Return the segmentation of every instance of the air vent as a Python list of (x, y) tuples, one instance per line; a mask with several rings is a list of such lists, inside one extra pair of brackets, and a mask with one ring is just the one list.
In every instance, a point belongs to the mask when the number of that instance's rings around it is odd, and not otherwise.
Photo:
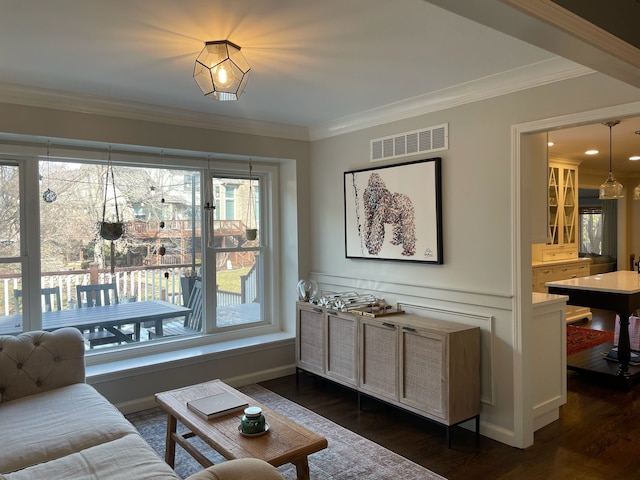
[(373, 162), (403, 157), (416, 154), (435, 152), (448, 149), (448, 123), (428, 128), (403, 133), (387, 137), (374, 139), (370, 141), (370, 160)]

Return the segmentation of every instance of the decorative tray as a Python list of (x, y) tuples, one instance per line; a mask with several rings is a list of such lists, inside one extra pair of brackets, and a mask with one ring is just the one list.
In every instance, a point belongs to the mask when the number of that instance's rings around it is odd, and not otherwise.
[(356, 309), (350, 310), (349, 309), (349, 313), (369, 317), (380, 317), (392, 315), (402, 314), (406, 313), (404, 311), (399, 309), (388, 306), (387, 308), (379, 307), (364, 307)]

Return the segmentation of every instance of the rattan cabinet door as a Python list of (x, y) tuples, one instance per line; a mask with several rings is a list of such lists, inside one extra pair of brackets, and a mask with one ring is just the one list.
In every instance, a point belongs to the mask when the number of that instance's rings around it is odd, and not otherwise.
[(362, 318), (360, 324), (360, 391), (397, 402), (398, 398), (397, 378), (398, 372), (397, 364), (398, 360), (398, 328), (395, 323), (366, 318)]
[(352, 315), (343, 314), (328, 310), (326, 320), (326, 364), (325, 368), (327, 377), (337, 382), (351, 386), (357, 386), (357, 318)]
[(422, 331), (418, 329), (404, 326), (400, 330), (400, 402), (417, 409), (434, 417), (446, 420), (448, 416), (447, 407), (447, 386), (449, 382), (447, 355), (447, 336), (437, 332)]
[(325, 361), (324, 350), (325, 343), (324, 336), (324, 313), (322, 309), (316, 307), (299, 305), (297, 311), (296, 359), (296, 364), (298, 367), (308, 371), (320, 374), (324, 374), (324, 365)]

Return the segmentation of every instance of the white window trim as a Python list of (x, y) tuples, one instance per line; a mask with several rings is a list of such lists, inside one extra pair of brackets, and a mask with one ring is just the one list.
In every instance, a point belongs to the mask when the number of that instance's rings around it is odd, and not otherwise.
[[(283, 332), (276, 312), (281, 311), (281, 295), (273, 289), (279, 282), (280, 274), (279, 233), (280, 217), (277, 207), (280, 193), (278, 160), (271, 163), (254, 164), (254, 176), (261, 172), (270, 175), (270, 181), (260, 189), (266, 191), (260, 201), (260, 218), (265, 220), (262, 235), (268, 235), (269, 241), (266, 252), (270, 257), (270, 265), (264, 267), (264, 296), (272, 300), (262, 309), (266, 323), (223, 332), (207, 333), (193, 337), (171, 339), (145, 344), (132, 344), (112, 350), (101, 350), (87, 351), (86, 360), (87, 367), (104, 363), (128, 361), (143, 356), (161, 354), (171, 357), (174, 351), (176, 356), (184, 348), (205, 348), (213, 343), (234, 342), (239, 341), (243, 344), (252, 344), (251, 338)], [(26, 228), (23, 235), (25, 246), (20, 258), (24, 266), (23, 279), (30, 291), (33, 285), (40, 286), (40, 195), (30, 195), (26, 192), (39, 192), (39, 168), (37, 160), (42, 158), (43, 145), (0, 141), (0, 157), (12, 162), (17, 161), (24, 173), (21, 177), (21, 229)], [(161, 162), (159, 149), (117, 146), (113, 151), (113, 165), (117, 164), (200, 170), (201, 180), (207, 177), (209, 152), (165, 151)], [(62, 139), (51, 158), (59, 161), (106, 162), (109, 145), (69, 140), (67, 147)], [(35, 329), (41, 324), (39, 298), (25, 292), (23, 299), (24, 331)], [(215, 161), (215, 168), (210, 169), (218, 175), (224, 172), (236, 176), (248, 175), (248, 157), (247, 162)], [(215, 284), (214, 271), (206, 267), (207, 260), (215, 262), (215, 257), (206, 254), (203, 259), (203, 270), (209, 285)], [(206, 325), (213, 323), (207, 311), (215, 306), (215, 301), (207, 297), (216, 296), (207, 288), (205, 307)], [(203, 251), (207, 250), (207, 239), (202, 235)], [(206, 230), (203, 217), (203, 232)]]

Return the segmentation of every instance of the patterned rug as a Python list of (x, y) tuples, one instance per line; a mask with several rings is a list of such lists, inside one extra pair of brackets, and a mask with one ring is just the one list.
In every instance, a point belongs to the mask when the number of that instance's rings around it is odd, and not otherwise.
[[(325, 418), (258, 385), (252, 384), (237, 389), (263, 404), (294, 420), (304, 423), (307, 428), (327, 438), (329, 447), (309, 456), (310, 476), (311, 480), (398, 480), (403, 479), (440, 480), (444, 478), (376, 444), (330, 421)], [(164, 458), (166, 426), (166, 414), (159, 407), (127, 415), (128, 420), (133, 423), (146, 441)], [(179, 446), (176, 449), (176, 473), (183, 479), (203, 468)], [(225, 460), (200, 440), (194, 437), (193, 442), (214, 463), (219, 463)], [(294, 465), (288, 464), (277, 468), (287, 480), (296, 480), (296, 471)]]
[(567, 325), (567, 356), (574, 354), (579, 352), (613, 340), (614, 338), (614, 332), (602, 331), (571, 325)]

